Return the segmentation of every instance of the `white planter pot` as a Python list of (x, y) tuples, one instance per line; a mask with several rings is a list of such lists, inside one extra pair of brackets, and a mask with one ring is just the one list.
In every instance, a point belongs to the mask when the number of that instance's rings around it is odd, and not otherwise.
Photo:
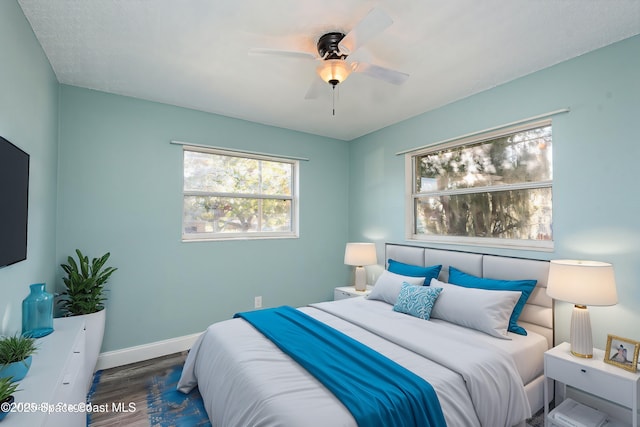
[(85, 366), (90, 376), (94, 373), (95, 368), (101, 348), (104, 334), (106, 315), (106, 308), (98, 312), (84, 315), (74, 316), (85, 320), (86, 341)]

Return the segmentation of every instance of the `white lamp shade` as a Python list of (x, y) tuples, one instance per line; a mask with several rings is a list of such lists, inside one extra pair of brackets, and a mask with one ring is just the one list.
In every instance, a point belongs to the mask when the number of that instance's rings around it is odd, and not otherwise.
[(547, 293), (550, 297), (578, 305), (608, 306), (616, 304), (618, 300), (613, 266), (608, 263), (593, 261), (569, 260), (551, 260), (550, 265), (547, 288)]
[(345, 251), (344, 262), (346, 265), (359, 266), (372, 265), (377, 263), (375, 244), (373, 243), (347, 243)]

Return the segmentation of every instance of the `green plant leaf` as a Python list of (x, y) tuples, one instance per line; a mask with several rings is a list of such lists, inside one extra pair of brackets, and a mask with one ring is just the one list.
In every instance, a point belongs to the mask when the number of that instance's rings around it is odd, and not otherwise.
[(0, 366), (8, 365), (12, 363), (24, 361), (29, 356), (35, 353), (37, 350), (36, 342), (34, 338), (21, 336), (22, 335), (15, 335), (6, 337), (0, 338)]
[(65, 288), (57, 302), (67, 315), (75, 315), (88, 314), (102, 310), (104, 306), (103, 302), (106, 300), (104, 287), (109, 278), (118, 269), (113, 267), (104, 267), (110, 256), (108, 252), (101, 257), (92, 259), (91, 263), (89, 263), (89, 258), (83, 254), (79, 249), (76, 249), (76, 254), (78, 258), (78, 264), (72, 257), (68, 257), (68, 264), (60, 264), (67, 277), (62, 277)]
[(19, 391), (18, 387), (18, 383), (13, 383), (12, 381), (13, 377), (5, 377), (0, 379), (0, 402), (1, 402), (13, 395), (15, 392)]

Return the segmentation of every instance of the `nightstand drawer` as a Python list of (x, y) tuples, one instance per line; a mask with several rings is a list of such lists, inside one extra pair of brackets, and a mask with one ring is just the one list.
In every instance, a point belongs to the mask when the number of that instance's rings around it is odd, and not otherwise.
[(352, 298), (354, 296), (353, 294), (342, 290), (336, 289), (334, 291), (334, 300), (339, 300), (348, 298)]
[(590, 360), (585, 360), (584, 363), (577, 363), (573, 361), (550, 357), (546, 362), (546, 375), (569, 386), (580, 389), (584, 391), (619, 403), (628, 407), (632, 407), (634, 403), (633, 401), (635, 382), (623, 380), (618, 376), (589, 365)]

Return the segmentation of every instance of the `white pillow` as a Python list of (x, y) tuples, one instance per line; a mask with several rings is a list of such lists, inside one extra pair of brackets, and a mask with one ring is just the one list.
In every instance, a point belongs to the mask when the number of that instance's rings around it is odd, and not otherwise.
[(405, 282), (414, 285), (423, 285), (424, 283), (425, 277), (413, 277), (400, 275), (384, 270), (377, 280), (371, 292), (368, 297), (370, 299), (384, 301), (390, 304), (395, 305), (403, 283)]
[(443, 288), (431, 311), (431, 318), (441, 319), (446, 321), (477, 330), (502, 339), (512, 339), (507, 336), (507, 331), (511, 314), (521, 295), (521, 291), (504, 291), (469, 288), (442, 282), (432, 278), (430, 286)]

